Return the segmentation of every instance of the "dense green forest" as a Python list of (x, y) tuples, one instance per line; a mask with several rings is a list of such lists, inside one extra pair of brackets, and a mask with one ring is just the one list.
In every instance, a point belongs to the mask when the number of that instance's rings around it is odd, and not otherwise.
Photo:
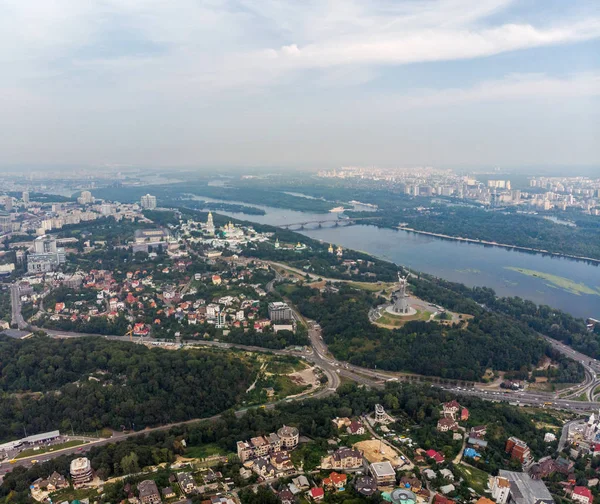
[[(342, 259), (328, 252), (329, 243), (324, 244), (289, 231), (277, 230), (274, 235), (282, 242), (295, 243), (299, 240), (310, 247), (301, 251), (294, 251), (274, 248), (271, 243), (253, 243), (248, 245), (244, 251), (245, 256), (285, 263), (291, 266), (321, 277), (361, 281), (384, 281), (388, 282), (397, 280), (398, 267), (392, 263), (380, 260), (363, 253), (348, 249), (344, 250)], [(348, 266), (341, 263), (346, 260), (356, 261), (356, 265)]]
[[(452, 379), (480, 380), (488, 369), (507, 371), (529, 371), (540, 362), (544, 355), (549, 355), (560, 360), (562, 372), (554, 379), (568, 381), (582, 381), (583, 371), (579, 365), (569, 366), (571, 362), (552, 353), (547, 343), (528, 327), (509, 318), (482, 309), (468, 299), (462, 307), (467, 314), (472, 313), (475, 318), (448, 327), (434, 322), (411, 321), (398, 329), (393, 330), (377, 327), (370, 322), (368, 315), (369, 309), (380, 302), (371, 293), (342, 286), (338, 293), (321, 293), (308, 287), (287, 288), (288, 295), (304, 315), (318, 321), (322, 326), (324, 340), (337, 358), (356, 365), (398, 371), (406, 371)], [(479, 308), (472, 312), (468, 305)]]
[[(410, 436), (423, 447), (432, 447), (441, 451), (452, 450), (451, 434), (436, 432), (441, 403), (454, 398), (451, 394), (440, 389), (396, 383), (387, 385), (386, 390), (369, 390), (350, 384), (343, 385), (335, 395), (317, 400), (312, 399), (296, 403), (280, 403), (273, 410), (255, 409), (238, 418), (230, 411), (214, 422), (203, 422), (174, 427), (168, 431), (161, 431), (129, 438), (125, 441), (91, 449), (88, 455), (93, 467), (101, 478), (120, 476), (132, 469), (131, 464), (135, 460), (134, 470), (164, 462), (173, 462), (177, 454), (186, 455), (186, 450), (209, 444), (219, 446), (223, 453), (235, 452), (236, 441), (275, 431), (283, 424), (297, 426), (302, 434), (311, 438), (315, 445), (327, 447), (327, 440), (338, 435), (331, 421), (334, 417), (359, 415), (373, 410), (376, 403), (382, 403), (399, 421), (390, 428), (410, 432)], [(498, 469), (512, 467), (503, 450), (506, 437), (517, 435), (528, 443), (535, 456), (539, 457), (555, 450), (555, 445), (546, 445), (543, 441), (544, 431), (536, 428), (536, 417), (518, 408), (505, 404), (487, 403), (475, 398), (459, 398), (461, 404), (469, 408), (471, 418), (468, 425), (484, 424), (488, 425), (490, 447), (486, 453), (487, 470), (493, 473)], [(0, 499), (11, 493), (11, 502), (21, 503), (27, 501), (29, 484), (39, 477), (45, 477), (54, 470), (66, 475), (68, 471), (68, 463), (73, 456), (57, 458), (29, 468), (18, 467), (6, 475), (0, 489)], [(229, 463), (226, 469), (238, 485), (244, 484), (239, 478), (239, 462)], [(552, 424), (556, 422), (549, 414), (543, 421)], [(313, 457), (308, 451), (307, 457)]]
[(233, 328), (228, 334), (223, 336), (222, 340), (228, 342), (274, 349), (282, 349), (291, 346), (299, 346), (310, 345), (307, 333), (306, 327), (302, 325), (298, 325), (296, 333), (288, 330), (282, 330), (276, 333), (273, 331), (256, 332), (253, 328), (246, 331), (241, 328)]
[(412, 288), (415, 295), (436, 303), (441, 304), (451, 310), (463, 310), (467, 313), (482, 313), (488, 309), (510, 317), (516, 322), (526, 326), (533, 330), (564, 342), (579, 351), (594, 358), (600, 358), (600, 326), (596, 325), (592, 331), (588, 330), (584, 321), (560, 310), (552, 308), (546, 305), (537, 305), (530, 301), (517, 297), (497, 297), (493, 289), (482, 287), (469, 288), (462, 284), (455, 283), (425, 275), (423, 279), (411, 279)]
[(10, 291), (8, 288), (0, 288), (0, 320), (2, 320), (10, 323), (12, 314), (12, 309)]
[(208, 185), (208, 181), (197, 178), (183, 183), (175, 183), (163, 186), (107, 187), (95, 190), (93, 194), (97, 197), (114, 201), (129, 202), (139, 201), (140, 197), (149, 192), (156, 196), (159, 205), (178, 206), (189, 201), (183, 198), (188, 194), (230, 201), (241, 201), (248, 204), (261, 205), (307, 212), (327, 212), (336, 205), (336, 203), (319, 200), (314, 200), (287, 194), (279, 190), (262, 189), (254, 186), (250, 192), (245, 186), (245, 181), (238, 181), (237, 184), (225, 187)]
[(73, 427), (77, 432), (91, 432), (104, 427), (119, 429), (123, 427), (139, 429), (149, 426), (212, 415), (237, 404), (251, 380), (253, 370), (234, 356), (201, 350), (177, 352), (91, 337), (57, 341), (40, 335), (27, 340), (15, 340), (0, 336), (0, 389), (5, 395), (0, 405), (0, 440), (21, 437), (24, 427), (32, 433)]

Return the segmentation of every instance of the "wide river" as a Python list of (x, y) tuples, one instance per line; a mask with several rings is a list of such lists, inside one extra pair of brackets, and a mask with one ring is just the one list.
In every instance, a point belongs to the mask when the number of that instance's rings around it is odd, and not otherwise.
[[(517, 251), (498, 247), (447, 240), (409, 232), (362, 225), (341, 227), (307, 228), (298, 232), (315, 239), (368, 253), (377, 257), (423, 272), (470, 286), (485, 286), (493, 288), (499, 295), (517, 296), (564, 310), (576, 316), (600, 318), (600, 265), (558, 257)], [(267, 214), (263, 216), (249, 215), (244, 213), (218, 212), (238, 219), (273, 225), (297, 223), (323, 219), (334, 219), (337, 214), (308, 213), (248, 204), (241, 202), (222, 201), (263, 208)], [(549, 275), (544, 278), (533, 276), (533, 272)], [(207, 201), (218, 201), (203, 197), (197, 198)], [(528, 270), (525, 274), (514, 269)]]

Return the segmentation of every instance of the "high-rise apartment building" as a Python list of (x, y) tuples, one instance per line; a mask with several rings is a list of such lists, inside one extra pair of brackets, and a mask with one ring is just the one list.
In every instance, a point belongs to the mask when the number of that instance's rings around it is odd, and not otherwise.
[(148, 194), (147, 194), (141, 197), (141, 206), (144, 210), (145, 209), (151, 210), (156, 208), (157, 204), (156, 196)]

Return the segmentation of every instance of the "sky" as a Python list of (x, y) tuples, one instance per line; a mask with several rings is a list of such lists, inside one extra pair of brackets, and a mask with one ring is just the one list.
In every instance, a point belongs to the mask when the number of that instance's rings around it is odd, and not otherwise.
[(350, 165), (401, 166), (597, 166), (600, 174), (600, 1), (594, 0), (319, 0), (0, 0), (0, 167), (24, 165), (205, 167), (256, 166), (323, 168)]

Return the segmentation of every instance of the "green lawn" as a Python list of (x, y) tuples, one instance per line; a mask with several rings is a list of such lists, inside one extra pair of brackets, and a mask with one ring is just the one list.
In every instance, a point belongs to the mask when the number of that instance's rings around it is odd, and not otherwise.
[(428, 311), (420, 311), (414, 315), (402, 317), (393, 315), (385, 311), (380, 318), (375, 321), (377, 324), (381, 324), (396, 327), (400, 327), (407, 322), (417, 320), (428, 321), (432, 313)]
[(203, 445), (199, 446), (187, 446), (185, 453), (185, 457), (203, 459), (215, 455), (226, 455), (226, 450), (213, 443)]
[(489, 474), (479, 469), (469, 466), (459, 464), (454, 467), (461, 473), (461, 474), (470, 487), (480, 494), (484, 494), (488, 487), (488, 480)]
[(17, 459), (39, 455), (50, 452), (56, 451), (67, 448), (71, 448), (77, 446), (85, 444), (85, 441), (76, 440), (72, 440), (61, 444), (54, 445), (49, 447), (40, 447), (37, 451), (31, 448), (23, 451), (15, 457)]

